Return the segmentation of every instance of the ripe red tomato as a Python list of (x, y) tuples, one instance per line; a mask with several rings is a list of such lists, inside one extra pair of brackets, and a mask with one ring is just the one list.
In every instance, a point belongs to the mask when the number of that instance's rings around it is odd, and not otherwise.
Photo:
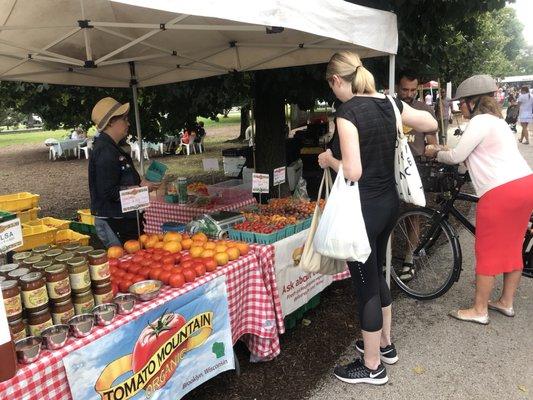
[(159, 252), (158, 254), (154, 254), (152, 257), (152, 260), (155, 261), (161, 261), (163, 257)]
[(119, 288), (119, 287), (117, 283), (113, 282), (112, 283), (112, 288), (113, 296), (116, 296), (117, 292), (118, 294)]
[(126, 293), (128, 292), (128, 288), (132, 285), (132, 281), (130, 280), (124, 280), (124, 279), (120, 281), (118, 285), (121, 292)]
[(139, 264), (143, 266), (144, 267), (149, 267), (152, 263), (152, 261), (150, 259), (146, 258), (142, 260)]
[(127, 270), (131, 273), (134, 274), (138, 274), (139, 271), (143, 269), (144, 269), (144, 267), (140, 265), (133, 265)]
[(183, 271), (183, 267), (179, 266), (177, 266), (173, 268), (172, 273), (182, 273)]
[(192, 258), (190, 254), (188, 253), (186, 254), (181, 256), (180, 262), (182, 263), (186, 261), (192, 260)]
[(162, 272), (165, 272), (162, 269), (158, 268), (154, 269), (151, 269), (149, 273), (149, 278), (154, 280), (158, 280), (159, 276)]
[(159, 276), (158, 280), (162, 281), (163, 283), (168, 285), (169, 284), (169, 280), (171, 276), (172, 275), (170, 271), (164, 271), (160, 273)]
[[(133, 349), (131, 366), (134, 373), (141, 371), (161, 346), (165, 343), (183, 327), (186, 323), (185, 318), (178, 314), (166, 313), (146, 326), (141, 333)], [(187, 343), (184, 343), (175, 350), (173, 354), (180, 354), (187, 345)], [(162, 387), (169, 378), (173, 376), (173, 371), (167, 375), (166, 381), (160, 383)]]
[(123, 269), (121, 270), (126, 270), (127, 272), (128, 268), (132, 265), (132, 262), (130, 261), (124, 261), (119, 264), (119, 268)]
[(186, 261), (182, 261), (180, 264), (180, 266), (184, 269), (190, 268), (193, 267), (194, 263), (192, 260), (188, 260)]
[(149, 279), (149, 275), (151, 271), (151, 269), (143, 269), (139, 271), (138, 274), (139, 275), (143, 276), (144, 279)]
[(174, 257), (170, 255), (171, 256), (167, 256), (163, 257), (162, 261), (164, 265), (165, 264), (174, 265)]
[(174, 267), (173, 265), (169, 264), (164, 264), (162, 268), (165, 271), (172, 271)]
[(207, 272), (212, 272), (216, 270), (218, 266), (217, 262), (211, 257), (210, 257), (202, 259)]
[(145, 251), (145, 252), (150, 254), (154, 252), (155, 249), (154, 248), (150, 248), (143, 251)]
[(178, 252), (173, 255), (175, 263), (178, 264), (180, 261), (182, 257), (182, 255)]
[(131, 273), (127, 273), (123, 275), (123, 279), (125, 280), (129, 280), (131, 281), (134, 277), (136, 275)]
[(139, 264), (144, 260), (144, 257), (138, 253), (131, 259), (132, 261), (133, 262)]
[(206, 272), (206, 268), (203, 263), (195, 263), (194, 268), (196, 273), (198, 277), (203, 276)]
[(169, 280), (169, 285), (174, 288), (178, 288), (182, 287), (185, 283), (185, 278), (182, 273), (178, 272), (179, 273), (173, 272)]
[(113, 275), (119, 278), (123, 277), (127, 272), (121, 269), (117, 269)]
[(135, 275), (135, 276), (132, 281), (134, 283), (140, 282), (145, 280), (145, 278), (143, 276), (139, 275)]
[(194, 281), (196, 278), (196, 271), (192, 268), (184, 268), (183, 270), (183, 274), (186, 281), (187, 282), (194, 282)]
[(118, 266), (120, 263), (121, 262), (117, 259), (109, 259), (108, 261), (109, 265), (111, 268), (114, 267), (118, 267)]
[(171, 252), (170, 254), (170, 252), (166, 250), (162, 250), (161, 253), (161, 255), (166, 256), (172, 254)]

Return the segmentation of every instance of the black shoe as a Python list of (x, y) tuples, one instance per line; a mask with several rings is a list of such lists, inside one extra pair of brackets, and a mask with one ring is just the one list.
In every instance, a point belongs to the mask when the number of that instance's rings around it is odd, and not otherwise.
[(372, 370), (366, 367), (362, 359), (358, 358), (353, 362), (349, 364), (341, 366), (336, 366), (334, 370), (334, 375), (341, 381), (349, 383), (366, 383), (376, 385), (382, 385), (388, 382), (388, 378), (385, 367), (381, 363), (376, 370)]
[[(394, 344), (384, 347), (380, 347), (380, 359), (385, 363), (389, 365), (395, 364), (399, 360)], [(364, 354), (364, 344), (363, 340), (356, 340), (356, 349), (360, 354)]]

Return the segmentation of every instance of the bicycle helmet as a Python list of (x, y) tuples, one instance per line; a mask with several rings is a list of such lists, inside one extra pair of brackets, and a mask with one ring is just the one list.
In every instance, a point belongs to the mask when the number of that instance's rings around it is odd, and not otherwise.
[(498, 90), (495, 79), (488, 75), (475, 75), (463, 81), (458, 87), (455, 96), (452, 100), (457, 100), (478, 95), (492, 93)]

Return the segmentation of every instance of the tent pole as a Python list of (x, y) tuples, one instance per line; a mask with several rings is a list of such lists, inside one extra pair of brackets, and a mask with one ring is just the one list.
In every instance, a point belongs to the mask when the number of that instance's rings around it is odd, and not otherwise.
[(135, 70), (135, 66), (134, 62), (129, 62), (130, 68), (131, 79), (130, 84), (132, 89), (133, 101), (135, 115), (135, 119), (137, 138), (139, 144), (139, 148), (140, 168), (141, 176), (144, 177), (144, 158), (142, 138), (138, 100), (138, 83), (136, 79)]
[(389, 55), (389, 95), (394, 96), (395, 94), (395, 56), (396, 55), (393, 54)]

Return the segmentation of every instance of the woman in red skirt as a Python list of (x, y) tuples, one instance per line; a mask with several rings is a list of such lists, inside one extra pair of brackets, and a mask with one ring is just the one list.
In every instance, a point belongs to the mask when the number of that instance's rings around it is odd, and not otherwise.
[[(495, 80), (487, 75), (475, 75), (461, 83), (457, 89), (456, 98), (460, 100), (461, 113), (471, 121), (456, 147), (450, 151), (440, 146), (426, 146), (426, 156), (435, 157), (440, 163), (455, 164), (466, 162), (476, 193), (480, 197), (476, 214), (476, 238), (475, 242), (476, 262), (476, 290), (473, 308), (454, 311), (449, 315), (457, 319), (484, 324), (489, 324), (488, 308), (510, 317), (514, 316), (513, 302), (516, 290), (519, 284), (523, 267), (522, 252), (523, 240), (533, 208), (533, 175), (531, 169), (520, 153), (513, 133), (503, 119), (500, 108), (493, 95), (497, 88)], [(500, 299), (494, 302), (489, 301), (494, 284), (495, 276), (504, 273), (504, 285)]]

